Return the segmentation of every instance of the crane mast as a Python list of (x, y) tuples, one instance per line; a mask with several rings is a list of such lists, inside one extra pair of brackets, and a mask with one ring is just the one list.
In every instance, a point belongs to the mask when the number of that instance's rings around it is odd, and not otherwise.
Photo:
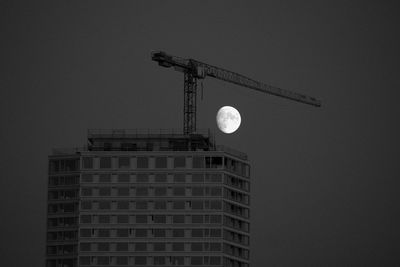
[(205, 79), (207, 76), (245, 87), (265, 93), (273, 95), (317, 107), (321, 107), (321, 102), (313, 97), (290, 91), (262, 83), (237, 73), (217, 67), (192, 59), (186, 59), (166, 54), (165, 52), (154, 52), (152, 55), (152, 60), (158, 62), (159, 65), (167, 68), (172, 67), (176, 70), (184, 73), (184, 125), (183, 130), (184, 134), (196, 133), (196, 105), (197, 101), (196, 97), (197, 93), (197, 81), (200, 79)]

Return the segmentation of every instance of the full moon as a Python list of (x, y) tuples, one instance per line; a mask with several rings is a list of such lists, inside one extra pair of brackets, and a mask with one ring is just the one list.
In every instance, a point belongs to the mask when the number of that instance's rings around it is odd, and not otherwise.
[(229, 134), (235, 132), (239, 127), (241, 123), (241, 118), (240, 114), (236, 108), (229, 106), (223, 106), (225, 107), (221, 107), (217, 113), (216, 119), (218, 127), (222, 132)]

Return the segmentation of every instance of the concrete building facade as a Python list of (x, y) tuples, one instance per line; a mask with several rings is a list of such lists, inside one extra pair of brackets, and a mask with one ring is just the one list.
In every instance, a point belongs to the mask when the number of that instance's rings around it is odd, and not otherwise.
[(246, 154), (221, 146), (216, 146), (210, 133), (184, 135), (171, 132), (153, 131), (143, 132), (132, 130), (89, 130), (88, 135), (88, 147), (71, 150), (55, 150), (49, 157), (47, 235), (46, 267), (107, 266), (225, 266), (250, 267), (249, 237), (250, 227), (250, 169)]

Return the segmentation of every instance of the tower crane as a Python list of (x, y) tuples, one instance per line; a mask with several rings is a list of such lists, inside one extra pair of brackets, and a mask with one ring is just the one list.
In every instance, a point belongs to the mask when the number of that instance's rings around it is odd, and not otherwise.
[(231, 83), (246, 87), (255, 90), (280, 97), (317, 107), (321, 107), (321, 102), (313, 97), (290, 91), (269, 85), (252, 79), (240, 74), (221, 68), (217, 67), (192, 59), (186, 59), (179, 57), (170, 55), (162, 51), (152, 52), (152, 60), (157, 62), (161, 66), (168, 68), (172, 67), (176, 70), (184, 73), (184, 125), (183, 130), (184, 134), (196, 133), (196, 111), (197, 81), (204, 79), (207, 77), (211, 77)]

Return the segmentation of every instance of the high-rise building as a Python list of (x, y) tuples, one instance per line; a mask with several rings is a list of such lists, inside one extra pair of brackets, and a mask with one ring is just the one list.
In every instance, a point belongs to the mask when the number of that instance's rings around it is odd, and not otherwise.
[(250, 169), (246, 154), (221, 146), (217, 146), (209, 133), (185, 135), (171, 132), (153, 131), (142, 132), (133, 130), (89, 130), (87, 147), (78, 149), (56, 150), (49, 157), (47, 236), (47, 248), (46, 267), (106, 266), (222, 266), (249, 267), (249, 239)]

